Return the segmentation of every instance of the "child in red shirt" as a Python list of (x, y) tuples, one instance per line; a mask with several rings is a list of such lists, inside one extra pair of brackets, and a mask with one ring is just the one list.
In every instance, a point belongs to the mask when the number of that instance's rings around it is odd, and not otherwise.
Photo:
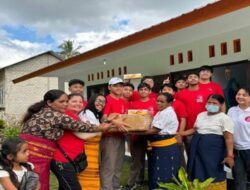
[(200, 88), (205, 89), (206, 89), (212, 93), (210, 94), (219, 94), (223, 96), (224, 96), (224, 93), (222, 87), (218, 84), (212, 81), (211, 80), (213, 73), (213, 68), (207, 65), (203, 65), (205, 66), (200, 67), (199, 72), (199, 79), (200, 77), (199, 84)]
[[(101, 141), (100, 148), (100, 167), (101, 189), (103, 190), (120, 189), (120, 179), (123, 161), (124, 156), (125, 152), (125, 139), (123, 134), (116, 132), (117, 133), (107, 133), (103, 134)], [(106, 97), (107, 101), (104, 111), (103, 121), (106, 122), (109, 115), (113, 113), (123, 114), (127, 112), (128, 108), (126, 102), (122, 97), (123, 81), (119, 78), (115, 77), (110, 79), (108, 88), (111, 94)]]
[[(149, 76), (145, 76), (141, 79), (141, 83), (145, 83), (149, 85), (151, 89), (151, 93), (149, 94), (149, 98), (152, 99), (154, 99), (156, 102), (157, 95), (158, 94), (152, 91), (152, 90), (154, 86), (154, 82), (153, 77)], [(140, 96), (138, 91), (134, 91), (132, 97), (131, 96), (131, 101), (135, 101), (140, 99)]]
[[(123, 188), (124, 190), (131, 189), (135, 187), (139, 184), (143, 184), (144, 176), (145, 157), (147, 144), (146, 138), (144, 136), (134, 135), (130, 135), (129, 146), (132, 159), (132, 161), (130, 169), (130, 173), (128, 181), (128, 184)], [(150, 99), (149, 96), (151, 92), (151, 87), (146, 83), (140, 83), (138, 87), (138, 91), (140, 96), (140, 99), (131, 103), (131, 105), (130, 109), (139, 109), (148, 110), (148, 111), (152, 116), (153, 117), (157, 112), (156, 102), (155, 99)]]
[[(181, 91), (175, 94), (175, 98), (179, 100), (185, 105), (188, 116), (187, 121), (186, 130), (193, 128), (194, 123), (198, 114), (206, 110), (205, 107), (205, 103), (206, 105), (207, 98), (211, 93), (206, 89), (201, 89), (199, 86), (199, 76), (197, 72), (193, 71), (194, 72), (189, 73), (187, 77), (188, 88)], [(185, 144), (187, 149), (188, 149), (191, 141), (192, 136), (185, 138)]]

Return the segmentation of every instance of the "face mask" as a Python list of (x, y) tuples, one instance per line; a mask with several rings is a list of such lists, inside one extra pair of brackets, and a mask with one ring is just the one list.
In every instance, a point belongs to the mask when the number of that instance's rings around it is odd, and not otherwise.
[(219, 112), (219, 106), (217, 105), (210, 104), (206, 104), (206, 110), (211, 113), (215, 113)]

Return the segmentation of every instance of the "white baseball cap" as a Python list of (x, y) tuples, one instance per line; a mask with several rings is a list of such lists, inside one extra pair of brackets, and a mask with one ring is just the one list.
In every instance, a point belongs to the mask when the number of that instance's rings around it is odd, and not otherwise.
[(124, 84), (122, 83), (124, 83), (122, 79), (117, 77), (114, 77), (110, 79), (108, 84), (110, 85), (114, 85), (120, 83)]

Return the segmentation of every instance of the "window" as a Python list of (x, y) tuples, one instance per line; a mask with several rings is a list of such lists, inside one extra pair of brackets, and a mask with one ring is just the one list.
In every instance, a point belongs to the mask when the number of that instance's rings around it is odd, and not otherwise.
[(0, 107), (4, 105), (4, 90), (3, 86), (0, 86)]
[(178, 53), (178, 60), (179, 64), (182, 64), (183, 62), (183, 53)]
[(97, 80), (101, 79), (100, 78), (100, 74), (101, 73), (97, 72)]
[(92, 77), (92, 81), (94, 81), (94, 74), (92, 74), (91, 79)]
[(121, 75), (122, 75), (122, 70), (120, 66), (118, 69), (118, 74)]
[(101, 73), (101, 79), (105, 78), (104, 77), (104, 75), (102, 71)]
[(193, 61), (193, 57), (192, 50), (189, 50), (187, 53), (187, 58), (188, 62), (192, 62)]
[(111, 71), (107, 70), (107, 75), (108, 79), (110, 76), (110, 72)]
[(170, 55), (170, 65), (174, 65), (174, 55)]
[(88, 76), (88, 81), (90, 81), (91, 80), (90, 73)]
[(125, 65), (123, 68), (123, 73), (126, 74), (127, 74), (127, 67)]
[(112, 77), (116, 76), (115, 75), (115, 71), (116, 70), (112, 69)]
[(209, 55), (210, 59), (211, 57), (215, 57), (215, 46), (214, 45), (210, 45), (209, 48)]
[(234, 53), (241, 52), (241, 43), (240, 39), (237, 39), (233, 41), (233, 43)]
[(224, 42), (222, 43), (221, 44), (221, 55), (226, 55), (227, 53), (227, 44), (228, 43)]

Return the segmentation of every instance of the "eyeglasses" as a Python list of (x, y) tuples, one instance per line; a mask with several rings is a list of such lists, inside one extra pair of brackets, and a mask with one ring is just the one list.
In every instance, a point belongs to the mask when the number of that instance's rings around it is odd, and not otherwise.
[(103, 105), (107, 102), (104, 100), (97, 99), (94, 101)]

